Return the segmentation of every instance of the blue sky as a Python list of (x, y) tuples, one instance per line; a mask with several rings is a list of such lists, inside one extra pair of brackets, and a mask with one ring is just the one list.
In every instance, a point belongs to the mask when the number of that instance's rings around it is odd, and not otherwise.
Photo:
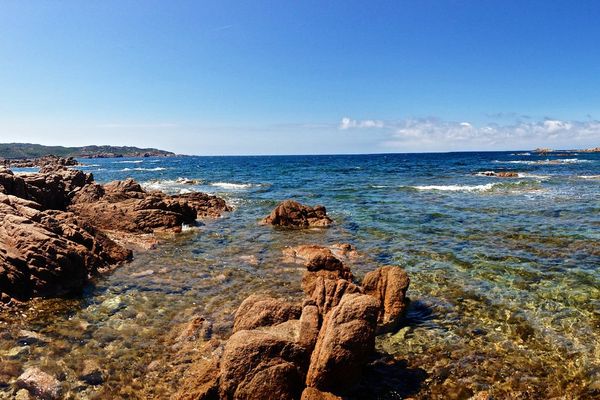
[(265, 154), (348, 153), (520, 149), (542, 146), (561, 148), (600, 146), (600, 1), (388, 1), (382, 2), (322, 1), (279, 2), (181, 1), (47, 1), (5, 0), (0, 3), (0, 140), (70, 145), (101, 144), (152, 146), (189, 154)]

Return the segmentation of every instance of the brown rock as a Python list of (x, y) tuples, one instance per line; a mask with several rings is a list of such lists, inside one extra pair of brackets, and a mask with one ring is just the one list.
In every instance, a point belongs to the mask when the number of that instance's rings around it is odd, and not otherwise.
[(129, 258), (131, 253), (117, 245), (90, 225), (80, 221), (72, 214), (53, 210), (41, 211), (38, 204), (12, 196), (0, 195), (0, 292), (23, 301), (32, 297), (54, 295), (80, 290), (90, 277), (109, 268), (115, 264)]
[(216, 217), (229, 210), (223, 199), (201, 193), (196, 193), (174, 196), (169, 196), (159, 192), (147, 192), (135, 181), (129, 179), (124, 181), (111, 182), (102, 187), (98, 185), (88, 185), (81, 190), (73, 197), (69, 210), (90, 220), (101, 229), (134, 233), (150, 233), (161, 230), (180, 231), (182, 224), (193, 224), (198, 217)]
[(60, 398), (62, 390), (60, 382), (54, 377), (44, 372), (36, 367), (29, 367), (17, 380), (17, 385), (18, 387), (27, 389), (30, 393), (42, 399), (54, 400)]
[(336, 257), (330, 249), (326, 247), (317, 245), (302, 245), (300, 246), (284, 248), (283, 252), (285, 257), (291, 261), (303, 263), (309, 271), (315, 271), (323, 269), (330, 270), (343, 270), (344, 268), (342, 261)]
[(220, 396), (224, 399), (290, 400), (299, 398), (302, 392), (308, 354), (306, 348), (294, 342), (294, 338), (272, 332), (256, 330), (243, 330), (237, 332), (227, 341), (221, 361)]
[(236, 312), (233, 330), (234, 333), (241, 330), (253, 329), (258, 327), (275, 325), (293, 319), (297, 319), (300, 317), (302, 310), (300, 306), (292, 304), (280, 299), (276, 299), (265, 295), (252, 295), (245, 299)]
[(316, 388), (322, 391), (336, 393), (347, 393), (359, 380), (363, 368), (374, 348), (375, 334), (379, 305), (376, 299), (371, 296), (358, 294), (348, 294), (343, 297), (341, 301), (325, 318), (314, 350), (312, 354), (306, 381), (307, 386)]
[(306, 228), (311, 227), (329, 227), (333, 221), (327, 216), (325, 207), (321, 206), (309, 207), (292, 200), (285, 200), (274, 209), (271, 214), (263, 219), (261, 223), (284, 227)]
[(409, 286), (410, 280), (407, 273), (401, 268), (397, 266), (386, 266), (377, 269), (366, 274), (363, 280), (363, 287), (365, 294), (369, 294), (377, 299), (380, 305), (378, 319), (380, 331), (388, 331), (397, 327), (400, 318), (406, 307), (406, 292)]
[(327, 314), (332, 308), (338, 305), (345, 294), (358, 293), (362, 293), (362, 289), (360, 287), (349, 281), (344, 279), (331, 279), (327, 277), (317, 276), (312, 283), (313, 285), (313, 289), (310, 297), (318, 307), (320, 313), (323, 315)]
[(300, 322), (298, 343), (310, 350), (312, 353), (318, 337), (320, 326), (320, 316), (318, 307), (312, 302), (303, 306), (299, 322)]
[(327, 392), (323, 392), (315, 388), (307, 387), (302, 393), (301, 400), (343, 400), (343, 398)]

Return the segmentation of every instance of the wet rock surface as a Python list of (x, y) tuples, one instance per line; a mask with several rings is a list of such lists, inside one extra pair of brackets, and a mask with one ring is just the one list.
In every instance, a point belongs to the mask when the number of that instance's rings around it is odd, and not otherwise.
[(299, 203), (293, 200), (285, 200), (274, 209), (269, 216), (265, 217), (262, 221), (263, 224), (273, 225), (283, 227), (299, 228), (320, 227), (329, 227), (334, 222), (327, 215), (325, 207), (321, 206), (310, 207)]
[(29, 367), (17, 380), (17, 386), (26, 389), (33, 395), (41, 399), (48, 400), (55, 400), (60, 399), (62, 391), (61, 384), (55, 377), (47, 373), (36, 367)]

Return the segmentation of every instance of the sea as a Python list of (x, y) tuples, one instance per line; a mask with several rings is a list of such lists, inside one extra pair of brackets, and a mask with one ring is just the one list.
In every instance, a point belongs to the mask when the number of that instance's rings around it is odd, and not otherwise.
[[(0, 315), (0, 356), (5, 366), (19, 370), (35, 365), (60, 377), (71, 399), (169, 398), (179, 387), (181, 375), (164, 373), (149, 377), (148, 365), (169, 365), (172, 349), (167, 345), (169, 332), (196, 314), (213, 322), (213, 335), (224, 340), (230, 333), (235, 309), (249, 293), (266, 293), (295, 300), (302, 299), (300, 284), (303, 269), (281, 257), (286, 245), (348, 243), (354, 245), (361, 256), (350, 266), (357, 278), (382, 265), (399, 265), (410, 274), (409, 307), (399, 330), (377, 337), (377, 353), (396, 362), (370, 382), (370, 399), (467, 399), (484, 390), (499, 398), (540, 399), (600, 399), (600, 153), (573, 152), (540, 154), (526, 151), (411, 154), (286, 156), (257, 156), (85, 159), (78, 168), (93, 174), (98, 183), (133, 178), (147, 190), (158, 190), (173, 194), (200, 191), (222, 196), (234, 210), (219, 219), (202, 221), (179, 234), (164, 236), (156, 249), (137, 253), (134, 260), (90, 284), (82, 294), (68, 298), (35, 300), (18, 315)], [(258, 224), (284, 198), (310, 205), (324, 205), (335, 224), (328, 229), (284, 230)], [(108, 374), (99, 386), (83, 386), (77, 377), (84, 360), (96, 359)], [(23, 344), (12, 340), (21, 328), (39, 333), (49, 340)], [(486, 171), (513, 171), (519, 175), (507, 179), (485, 175)], [(12, 388), (0, 385), (0, 398), (9, 398)]]

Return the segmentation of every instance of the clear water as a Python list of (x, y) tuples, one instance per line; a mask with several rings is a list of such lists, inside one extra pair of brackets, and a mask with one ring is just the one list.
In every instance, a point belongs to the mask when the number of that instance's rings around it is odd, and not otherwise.
[[(228, 216), (166, 240), (156, 251), (137, 255), (135, 260), (87, 287), (82, 297), (33, 301), (20, 315), (2, 315), (0, 342), (3, 368), (13, 374), (33, 364), (62, 378), (69, 398), (167, 398), (176, 390), (181, 374), (168, 372), (173, 352), (167, 340), (172, 328), (197, 313), (213, 321), (215, 337), (227, 338), (235, 309), (248, 294), (260, 291), (299, 299), (301, 269), (282, 260), (281, 249), (291, 244), (351, 242), (364, 255), (352, 267), (358, 277), (382, 264), (400, 264), (411, 274), (410, 305), (404, 327), (397, 333), (378, 337), (378, 350), (395, 356), (401, 366), (372, 383), (373, 398), (466, 398), (481, 390), (489, 390), (499, 397), (536, 398), (594, 398), (600, 394), (600, 154), (571, 154), (567, 156), (541, 156), (512, 153), (456, 153), (452, 154), (252, 157), (200, 157), (157, 159), (115, 159), (81, 160), (100, 182), (133, 177), (147, 188), (176, 193), (196, 190), (218, 194), (236, 208)], [(336, 225), (328, 230), (288, 231), (257, 225), (258, 221), (285, 197), (326, 206)], [(95, 358), (108, 370), (105, 384), (92, 388), (76, 382), (84, 359)], [(18, 343), (19, 328), (40, 332), (51, 340), (22, 347)], [(514, 170), (522, 174), (517, 178), (478, 177), (475, 173), (489, 170)], [(147, 367), (152, 362), (163, 366), (160, 373), (150, 372)], [(0, 398), (11, 394), (11, 386), (0, 389)]]

